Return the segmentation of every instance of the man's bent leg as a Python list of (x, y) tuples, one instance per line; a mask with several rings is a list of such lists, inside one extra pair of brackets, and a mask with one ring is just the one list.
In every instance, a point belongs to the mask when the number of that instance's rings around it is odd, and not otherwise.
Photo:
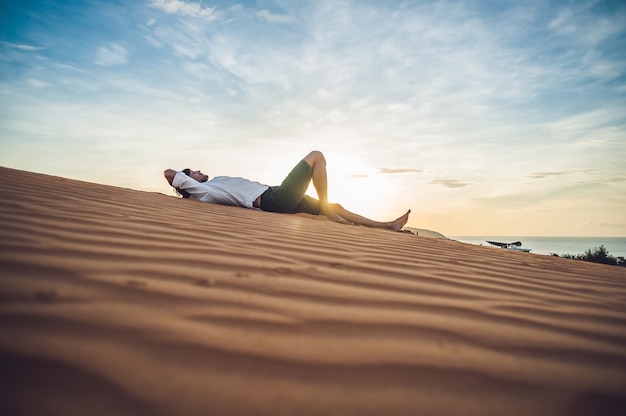
[(274, 186), (269, 189), (262, 195), (261, 202), (261, 209), (265, 211), (285, 213), (292, 213), (304, 196), (307, 189), (310, 183), (312, 174), (312, 168), (305, 160), (300, 161), (284, 179), (280, 186)]
[(307, 195), (304, 195), (302, 199), (301, 199), (296, 207), (291, 213), (305, 213), (313, 215), (319, 215), (321, 214), (319, 202), (318, 200), (314, 198)]
[(326, 160), (322, 153), (318, 151), (311, 151), (303, 160), (311, 166), (312, 170), (312, 181), (318, 195), (318, 199), (320, 204), (320, 208), (321, 214), (327, 216), (327, 218), (335, 222), (346, 223), (348, 222), (334, 211), (328, 201), (328, 181), (326, 167)]

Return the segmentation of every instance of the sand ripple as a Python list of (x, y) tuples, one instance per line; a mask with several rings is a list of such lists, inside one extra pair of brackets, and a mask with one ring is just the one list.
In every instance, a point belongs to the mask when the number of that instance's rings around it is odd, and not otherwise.
[(1, 402), (7, 414), (176, 415), (347, 415), (622, 414), (626, 408), (626, 269), (531, 254), (495, 250), (452, 241), (336, 224), (321, 219), (276, 214), (212, 205), (155, 194), (0, 168), (2, 195), (0, 202), (0, 329)]

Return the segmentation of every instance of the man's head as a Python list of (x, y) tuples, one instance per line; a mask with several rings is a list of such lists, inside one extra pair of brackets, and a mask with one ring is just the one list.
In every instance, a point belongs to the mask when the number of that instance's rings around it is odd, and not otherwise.
[(203, 173), (199, 170), (193, 171), (188, 168), (181, 171), (183, 172), (188, 176), (194, 179), (199, 182), (205, 182), (209, 179), (208, 175), (207, 175)]
[[(200, 171), (192, 171), (191, 169), (187, 168), (182, 170), (183, 173), (199, 182), (205, 182), (208, 180), (208, 176), (204, 174)], [(176, 188), (177, 193), (180, 195), (184, 198), (190, 198), (191, 195), (186, 191), (184, 189)]]

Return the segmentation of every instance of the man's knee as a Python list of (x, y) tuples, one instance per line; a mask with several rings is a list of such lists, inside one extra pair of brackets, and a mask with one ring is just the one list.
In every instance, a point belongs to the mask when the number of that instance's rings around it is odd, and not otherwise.
[(321, 164), (325, 165), (326, 161), (324, 156), (322, 152), (318, 151), (311, 151), (304, 159), (309, 165), (313, 167), (313, 166)]

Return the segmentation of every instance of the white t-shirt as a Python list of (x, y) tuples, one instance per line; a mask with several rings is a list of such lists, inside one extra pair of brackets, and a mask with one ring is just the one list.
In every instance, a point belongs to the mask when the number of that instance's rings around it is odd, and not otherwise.
[(222, 176), (213, 178), (205, 182), (199, 182), (178, 170), (171, 184), (176, 188), (183, 189), (189, 193), (192, 198), (211, 203), (249, 208), (256, 208), (252, 205), (256, 199), (268, 189), (268, 186), (243, 178)]

